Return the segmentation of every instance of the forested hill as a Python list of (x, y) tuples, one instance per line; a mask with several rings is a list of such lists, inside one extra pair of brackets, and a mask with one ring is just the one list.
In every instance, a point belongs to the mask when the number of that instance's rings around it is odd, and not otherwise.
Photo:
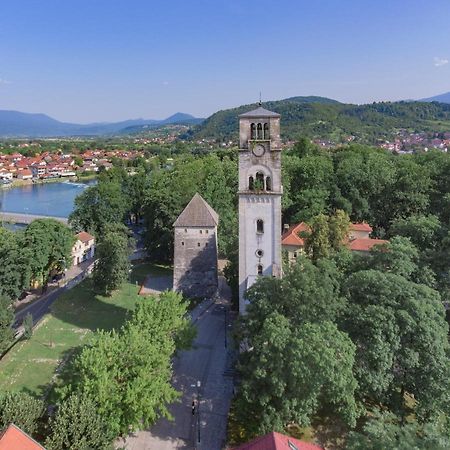
[[(343, 104), (333, 100), (319, 97), (295, 97), (282, 100), (264, 102), (263, 107), (281, 114), (283, 139), (294, 140), (302, 136), (312, 138), (326, 139), (336, 142), (343, 142), (350, 136), (354, 136), (358, 142), (372, 143), (381, 138), (391, 138), (400, 129), (406, 129), (412, 132), (433, 132), (450, 131), (450, 104), (418, 102), (383, 102), (364, 105)], [(238, 115), (257, 107), (256, 103), (227, 110), (219, 111), (191, 130), (191, 138), (198, 139), (238, 140)]]

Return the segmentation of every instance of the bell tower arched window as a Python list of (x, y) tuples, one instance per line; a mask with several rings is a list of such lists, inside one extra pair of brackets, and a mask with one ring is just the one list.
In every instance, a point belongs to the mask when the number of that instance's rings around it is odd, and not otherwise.
[(267, 140), (270, 138), (269, 135), (269, 127), (268, 123), (265, 123), (264, 126), (264, 139)]
[(250, 191), (254, 190), (254, 180), (253, 176), (250, 176), (249, 179), (249, 183), (248, 188)]
[(258, 123), (257, 128), (257, 139), (263, 139), (263, 128), (261, 123)]
[(271, 177), (267, 176), (269, 177), (266, 177), (266, 189), (267, 191), (271, 191), (272, 190), (272, 186)]
[(255, 189), (258, 190), (264, 190), (264, 174), (261, 172), (257, 172), (256, 175)]
[(256, 230), (258, 234), (263, 234), (264, 232), (264, 221), (262, 219), (258, 219), (256, 222)]
[(251, 138), (252, 140), (256, 139), (256, 127), (255, 123), (252, 123), (250, 128), (251, 132)]

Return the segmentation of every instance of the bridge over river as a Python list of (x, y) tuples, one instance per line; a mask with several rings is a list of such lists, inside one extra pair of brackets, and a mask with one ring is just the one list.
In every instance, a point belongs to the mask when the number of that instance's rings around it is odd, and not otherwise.
[(39, 215), (29, 214), (23, 214), (19, 213), (7, 212), (0, 211), (0, 222), (6, 222), (16, 224), (29, 224), (33, 221), (39, 219), (44, 219), (49, 218), (57, 220), (67, 225), (68, 223), (68, 219), (64, 217), (59, 217)]

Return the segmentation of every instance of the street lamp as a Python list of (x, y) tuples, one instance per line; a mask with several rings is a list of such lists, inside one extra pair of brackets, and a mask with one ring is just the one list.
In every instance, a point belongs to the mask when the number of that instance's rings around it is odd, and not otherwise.
[(197, 382), (197, 421), (198, 439), (198, 443), (200, 443), (200, 400), (200, 392), (201, 382), (199, 379)]

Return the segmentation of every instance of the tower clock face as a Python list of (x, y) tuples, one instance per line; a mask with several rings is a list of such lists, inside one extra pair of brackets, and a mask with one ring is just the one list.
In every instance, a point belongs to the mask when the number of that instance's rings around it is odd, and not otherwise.
[(264, 155), (265, 151), (265, 147), (263, 145), (257, 144), (259, 145), (254, 146), (252, 150), (253, 154), (258, 157), (260, 157)]

